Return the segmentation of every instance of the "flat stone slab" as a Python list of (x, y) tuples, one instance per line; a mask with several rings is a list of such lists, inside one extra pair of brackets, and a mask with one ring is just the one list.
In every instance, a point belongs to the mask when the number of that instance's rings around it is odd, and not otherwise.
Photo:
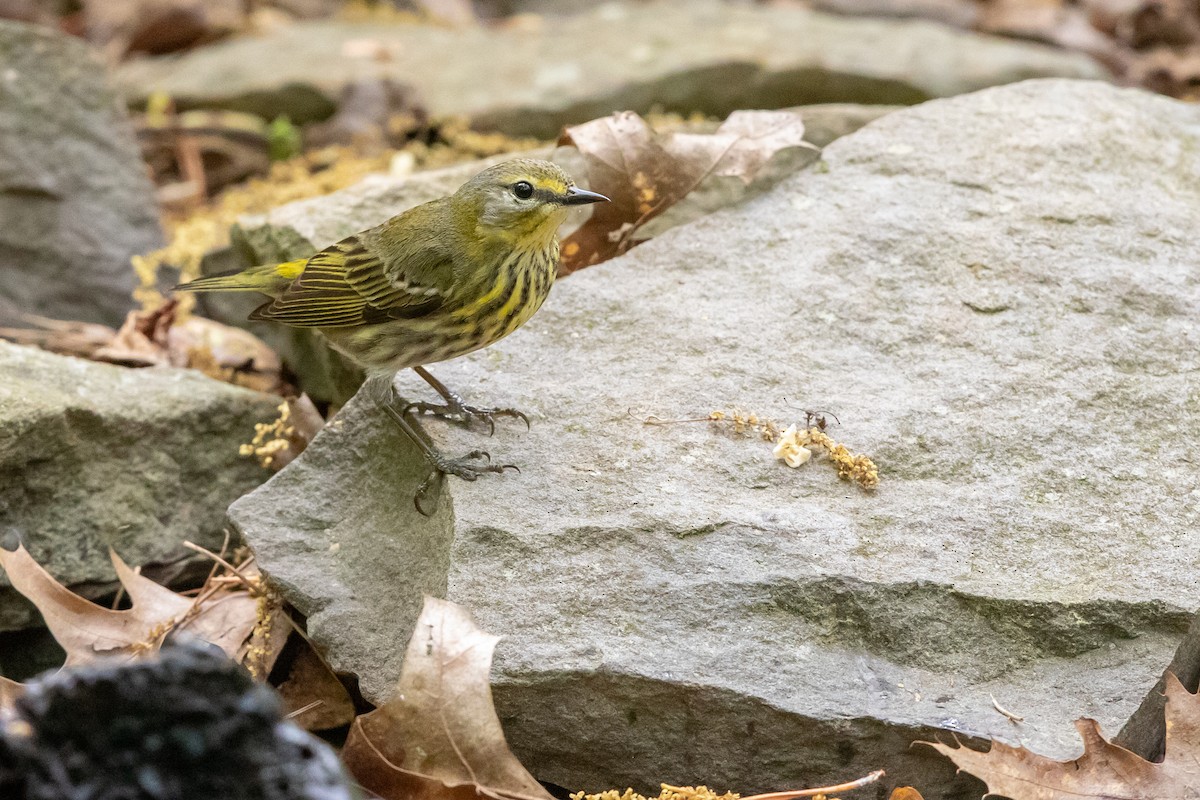
[[(19, 535), (33, 556), (61, 582), (92, 598), (115, 590), (116, 578), (107, 552), (110, 546), (133, 566), (175, 565), (194, 554), (182, 547), (184, 540), (219, 550), (225, 537), (224, 511), (230, 502), (264, 481), (270, 474), (253, 459), (239, 455), (238, 448), (254, 436), (255, 424), (275, 419), (278, 398), (212, 380), (195, 371), (163, 368), (131, 369), (53, 354), (0, 341), (0, 536)], [(40, 624), (40, 616), (0, 575), (0, 631)]]
[(1108, 74), (1091, 58), (1041, 45), (958, 31), (933, 23), (912, 20), (847, 18), (805, 10), (691, 1), (597, 5), (588, 13), (543, 19), (533, 27), (451, 29), (434, 26), (320, 22), (296, 24), (262, 37), (249, 37), (205, 47), (179, 57), (130, 61), (118, 69), (117, 78), (131, 100), (139, 101), (154, 91), (166, 91), (183, 107), (226, 107), (272, 116), (285, 113), (298, 122), (330, 114), (345, 84), (366, 77), (387, 77), (415, 87), (433, 115), (463, 115), (476, 127), (553, 139), (562, 127), (627, 109), (644, 112), (654, 107), (723, 116), (734, 110), (835, 102), (905, 104), (1035, 77), (1102, 78)]
[[(494, 438), (428, 420), (426, 427), (449, 453), (482, 446), (523, 471), (473, 483), (450, 481), (438, 517), (426, 520), (412, 513), (416, 455), (361, 394), (292, 466), (229, 509), (266, 569), (299, 607), (336, 668), (358, 673), (366, 697), (382, 698), (395, 677), (420, 592), (441, 589), (502, 637), (493, 673), (495, 696), (512, 748), (537, 777), (577, 790), (696, 782), (743, 792), (839, 782), (884, 766), (891, 782), (917, 784), (927, 797), (978, 798), (983, 788), (913, 741), (938, 736), (995, 737), (1065, 759), (1081, 751), (1071, 720), (1089, 715), (1115, 735), (1169, 664), (1198, 604), (1200, 489), (1191, 451), (1197, 434), (1200, 296), (1193, 232), (1200, 201), (1200, 114), (1194, 106), (1097, 82), (1036, 80), (894, 112), (831, 144), (820, 161), (762, 196), (675, 229), (617, 259), (566, 278), (527, 327), (494, 347), (432, 370), (472, 402), (520, 407), (532, 416), (532, 430), (502, 421)], [(819, 458), (796, 471), (773, 459), (769, 444), (708, 423), (643, 425), (644, 417), (692, 418), (730, 407), (802, 423), (804, 407), (836, 413), (830, 434), (878, 463), (882, 482), (873, 494), (841, 481)], [(406, 396), (431, 395), (414, 375), (398, 382)], [(993, 699), (1026, 719), (1017, 725), (994, 710)]]

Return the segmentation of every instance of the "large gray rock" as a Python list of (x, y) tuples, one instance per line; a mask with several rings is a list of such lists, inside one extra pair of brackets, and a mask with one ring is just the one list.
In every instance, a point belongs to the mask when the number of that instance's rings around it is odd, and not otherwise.
[(204, 48), (177, 59), (128, 62), (118, 73), (120, 83), (135, 101), (161, 89), (185, 106), (215, 106), (290, 116), (299, 121), (329, 115), (344, 85), (363, 77), (386, 77), (416, 87), (433, 115), (464, 115), (477, 127), (552, 139), (562, 127), (628, 108), (642, 113), (654, 107), (723, 116), (738, 108), (776, 108), (809, 103), (841, 102), (908, 104), (1033, 77), (1052, 76), (1098, 78), (1107, 75), (1091, 58), (1041, 45), (967, 33), (923, 21), (851, 19), (792, 8), (672, 0), (631, 5), (598, 4), (587, 14), (546, 18), (536, 27), (452, 29), (419, 25), (388, 26), (326, 22), (295, 25), (266, 37), (248, 38)]
[[(413, 517), (414, 455), (363, 397), (293, 465), (230, 508), (231, 519), (309, 621), (335, 668), (359, 673), (367, 698), (383, 698), (394, 678), (416, 595), (445, 581), (447, 594), (500, 636), (493, 690), (514, 751), (539, 778), (577, 789), (699, 782), (740, 791), (827, 784), (885, 767), (891, 780), (919, 785), (926, 797), (977, 798), (983, 790), (912, 739), (993, 736), (1065, 759), (1081, 750), (1071, 720), (1088, 715), (1116, 734), (1168, 665), (1197, 605), (1199, 491), (1191, 453), (1196, 435), (1200, 276), (1195, 267), (1194, 226), (1200, 199), (1200, 110), (1180, 102), (1093, 82), (1033, 81), (895, 112), (828, 146), (822, 161), (763, 196), (674, 230), (618, 259), (569, 277), (526, 328), (492, 348), (433, 370), (472, 401), (517, 406), (532, 414), (533, 430), (502, 422), (494, 439), (432, 421), (425, 426), (448, 453), (482, 446), (523, 472), (448, 485), (440, 517)], [(796, 471), (773, 459), (768, 444), (707, 423), (643, 425), (642, 417), (691, 418), (734, 406), (787, 422), (808, 407), (836, 413), (832, 435), (877, 460), (882, 484), (870, 495), (840, 480), (818, 459)], [(399, 382), (404, 395), (427, 397), (430, 391), (410, 375)], [(1025, 718), (1013, 724), (993, 708), (992, 698)]]
[[(238, 447), (253, 437), (255, 424), (276, 418), (277, 398), (212, 380), (194, 371), (161, 368), (131, 369), (65, 357), (0, 341), (0, 534), (17, 533), (37, 560), (62, 582), (93, 598), (114, 589), (116, 579), (107, 552), (111, 546), (131, 565), (174, 564), (191, 554), (180, 545), (186, 540), (219, 550), (224, 538), (224, 511), (228, 504), (269, 477), (255, 460), (238, 455)], [(0, 575), (0, 631), (26, 626), (40, 618)]]
[(118, 325), (133, 304), (131, 294), (135, 281), (129, 258), (162, 245), (153, 190), (123, 110), (106, 82), (104, 66), (80, 40), (39, 27), (0, 20), (0, 221), (0, 320), (14, 311)]

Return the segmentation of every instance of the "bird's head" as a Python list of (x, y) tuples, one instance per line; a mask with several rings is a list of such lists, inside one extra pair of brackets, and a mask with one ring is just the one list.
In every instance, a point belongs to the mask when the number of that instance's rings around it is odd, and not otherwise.
[(490, 239), (499, 238), (520, 249), (546, 246), (573, 207), (608, 200), (602, 195), (577, 188), (568, 174), (558, 166), (548, 161), (529, 159), (518, 159), (501, 163), (483, 171), (464, 184), (454, 197), (472, 213), (477, 223), (475, 233), (482, 238)]

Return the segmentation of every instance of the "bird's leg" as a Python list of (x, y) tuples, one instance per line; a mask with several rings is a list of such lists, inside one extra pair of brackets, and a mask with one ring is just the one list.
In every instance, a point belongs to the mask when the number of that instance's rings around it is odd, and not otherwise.
[(514, 408), (484, 408), (468, 405), (461, 396), (452, 391), (430, 373), (424, 367), (418, 366), (412, 368), (445, 400), (444, 404), (420, 402), (410, 403), (405, 409), (405, 413), (412, 412), (419, 414), (428, 414), (452, 421), (458, 421), (469, 427), (472, 420), (479, 419), (489, 424), (489, 435), (495, 434), (495, 416), (508, 416), (521, 419), (529, 429), (529, 418), (522, 412)]
[(423, 516), (432, 516), (436, 509), (444, 476), (448, 474), (473, 482), (486, 473), (501, 473), (508, 468), (520, 472), (519, 468), (512, 464), (500, 465), (490, 463), (490, 454), (482, 450), (474, 450), (461, 457), (449, 458), (436, 449), (415, 419), (409, 419), (406, 407), (403, 411), (398, 408), (400, 399), (389, 382), (389, 396), (379, 404), (392, 420), (418, 447), (433, 469), (418, 487), (414, 500), (417, 509)]

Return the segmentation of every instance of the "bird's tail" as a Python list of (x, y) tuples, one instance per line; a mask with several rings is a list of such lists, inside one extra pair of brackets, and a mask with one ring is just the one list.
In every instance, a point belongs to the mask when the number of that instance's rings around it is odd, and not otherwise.
[(262, 265), (204, 277), (174, 287), (175, 290), (195, 292), (250, 291), (258, 292), (272, 296), (278, 296), (301, 274), (308, 258), (278, 264)]

